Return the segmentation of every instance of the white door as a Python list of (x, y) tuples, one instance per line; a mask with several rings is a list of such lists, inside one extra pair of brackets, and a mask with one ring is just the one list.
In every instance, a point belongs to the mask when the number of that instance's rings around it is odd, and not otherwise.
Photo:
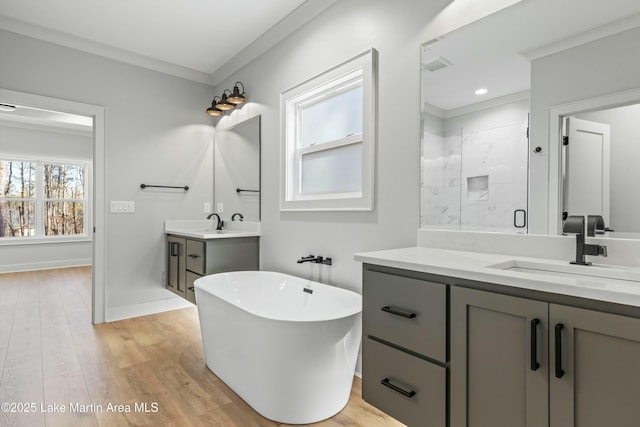
[(565, 163), (563, 191), (564, 207), (563, 211), (570, 215), (602, 215), (607, 226), (610, 222), (609, 209), (610, 187), (610, 125), (574, 118), (567, 118), (566, 125), (566, 134), (568, 138), (568, 145), (564, 146)]

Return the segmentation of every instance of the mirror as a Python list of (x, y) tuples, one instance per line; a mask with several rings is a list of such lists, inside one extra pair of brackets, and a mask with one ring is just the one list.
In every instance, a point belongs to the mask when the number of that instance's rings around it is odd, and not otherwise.
[[(602, 85), (602, 79), (590, 82), (598, 90), (591, 90), (587, 76), (597, 77), (598, 69), (571, 72), (580, 74), (580, 82), (572, 86), (572, 77), (563, 75), (565, 88), (551, 81), (567, 70), (546, 68), (544, 75), (536, 66), (540, 59), (563, 57), (563, 61), (571, 61), (572, 48), (633, 27), (620, 25), (626, 17), (638, 15), (640, 3), (617, 1), (614, 8), (598, 2), (565, 1), (561, 4), (543, 0), (534, 2), (521, 2), (427, 42), (421, 48), (421, 115), (422, 119), (421, 200), (421, 228), (542, 233), (557, 233), (553, 218), (561, 218), (563, 202), (572, 196), (566, 182), (559, 202), (555, 182), (562, 183), (563, 171), (568, 177), (580, 167), (556, 168), (560, 154), (550, 140), (549, 112), (556, 104), (578, 100), (614, 92), (615, 84)], [(639, 211), (633, 200), (613, 201), (615, 192), (638, 180), (629, 174), (633, 167), (615, 163), (619, 157), (633, 158), (634, 154), (612, 140), (610, 178), (610, 221), (606, 225), (617, 231), (607, 237), (629, 237), (640, 229), (630, 227), (621, 210), (631, 215)], [(589, 114), (570, 116), (585, 120), (602, 121), (591, 108)], [(531, 123), (533, 131), (531, 144), (524, 142), (529, 135), (527, 123)], [(527, 145), (527, 150), (504, 151), (514, 149), (514, 144)], [(512, 187), (497, 186), (502, 182), (512, 182)], [(488, 91), (476, 96), (475, 91), (482, 88)], [(607, 184), (600, 180), (596, 182), (601, 188)], [(531, 106), (531, 115), (524, 119)], [(614, 228), (612, 221), (621, 225)]]
[(564, 118), (564, 135), (568, 136), (568, 145), (562, 146), (563, 164), (563, 214), (570, 215), (602, 215), (609, 231), (602, 234), (607, 237), (640, 238), (640, 225), (637, 220), (640, 204), (638, 198), (628, 196), (635, 193), (636, 183), (640, 182), (640, 171), (637, 166), (637, 160), (640, 156), (640, 133), (636, 121), (640, 114), (640, 103), (618, 107), (573, 114)]
[(256, 116), (226, 128), (216, 127), (214, 146), (214, 210), (225, 220), (230, 220), (233, 213), (241, 213), (245, 221), (260, 221), (260, 137), (261, 131), (260, 116)]
[[(518, 55), (505, 55), (505, 50), (513, 47), (500, 38), (495, 26), (508, 24), (495, 15), (424, 44), (421, 49), (422, 138), (421, 157), (421, 228), (527, 233), (528, 137), (528, 112), (529, 65), (526, 59)], [(495, 70), (499, 65), (507, 70), (498, 75)]]

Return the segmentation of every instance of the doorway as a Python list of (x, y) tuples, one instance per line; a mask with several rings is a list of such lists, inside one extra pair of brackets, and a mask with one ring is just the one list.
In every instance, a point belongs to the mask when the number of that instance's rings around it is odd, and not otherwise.
[(70, 116), (83, 117), (91, 122), (90, 138), (92, 142), (91, 176), (91, 196), (87, 203), (90, 213), (86, 221), (86, 235), (91, 237), (92, 297), (91, 319), (94, 324), (101, 323), (105, 321), (105, 224), (105, 120), (105, 112), (103, 107), (55, 98), (8, 90), (0, 88), (0, 103), (12, 106), (21, 106), (28, 107), (32, 112), (39, 111), (56, 112), (63, 116)]

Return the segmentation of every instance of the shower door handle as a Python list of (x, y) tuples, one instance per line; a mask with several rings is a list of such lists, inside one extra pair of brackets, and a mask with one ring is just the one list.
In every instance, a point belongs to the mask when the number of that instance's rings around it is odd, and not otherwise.
[[(526, 210), (522, 209), (515, 209), (514, 212), (513, 219), (513, 223), (514, 227), (519, 228), (526, 228), (527, 218)], [(517, 221), (519, 216), (520, 216), (521, 217), (521, 221)], [(517, 213), (521, 213), (521, 215), (517, 215), (519, 214)], [(521, 223), (521, 225), (517, 224)]]

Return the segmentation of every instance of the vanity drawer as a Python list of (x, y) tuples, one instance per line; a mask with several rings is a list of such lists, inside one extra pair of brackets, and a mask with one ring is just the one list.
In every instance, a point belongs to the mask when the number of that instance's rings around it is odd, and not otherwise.
[[(373, 340), (365, 337), (363, 344), (363, 356), (362, 395), (364, 400), (411, 427), (416, 426), (446, 426), (446, 368), (436, 365)], [(404, 393), (416, 393), (410, 396)]]
[(205, 274), (205, 242), (194, 240), (189, 240), (189, 238), (186, 242), (186, 269), (199, 274)]
[(204, 276), (197, 274), (190, 271), (186, 271), (186, 281), (185, 298), (190, 302), (194, 304), (196, 303), (195, 294), (194, 281)]
[(447, 292), (446, 285), (407, 277), (365, 269), (363, 291), (363, 332), (365, 337), (370, 335), (395, 344), (442, 362), (446, 362), (447, 356), (446, 350)]

